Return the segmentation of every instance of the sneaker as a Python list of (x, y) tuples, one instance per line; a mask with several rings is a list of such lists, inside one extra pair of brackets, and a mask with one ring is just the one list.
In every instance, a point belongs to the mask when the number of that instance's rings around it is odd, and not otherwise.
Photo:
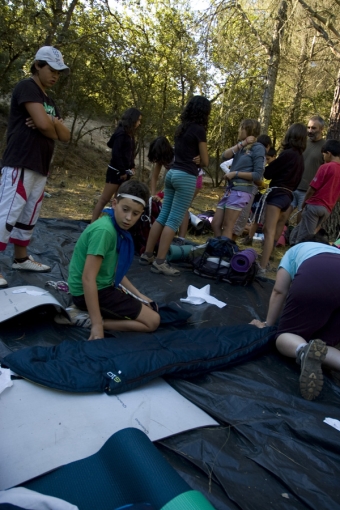
[(151, 272), (161, 274), (163, 274), (167, 276), (178, 276), (180, 275), (180, 271), (174, 268), (166, 261), (161, 264), (157, 264), (154, 260), (151, 267)]
[(328, 350), (326, 344), (320, 338), (315, 340), (312, 340), (305, 346), (298, 351), (297, 362), (301, 364), (301, 372), (299, 380), (300, 388), (300, 392), (303, 398), (307, 400), (314, 400), (321, 392), (323, 385), (323, 374), (321, 365), (325, 358)]
[(66, 309), (70, 318), (70, 320), (62, 313), (57, 314), (54, 318), (54, 322), (60, 325), (70, 325), (87, 328), (91, 328), (91, 322), (89, 314), (85, 311), (81, 310), (74, 305), (72, 305)]
[(266, 276), (267, 270), (266, 268), (262, 268), (259, 263), (258, 261), (257, 264), (257, 275), (260, 276)]
[(153, 255), (150, 257), (149, 257), (144, 253), (140, 256), (139, 260), (139, 264), (147, 266), (148, 265), (152, 264), (154, 262), (155, 258)]
[(14, 261), (13, 265), (12, 263), (12, 268), (15, 269), (27, 271), (38, 272), (50, 272), (52, 268), (48, 266), (40, 263), (34, 260), (32, 256), (29, 256), (27, 260), (21, 263)]
[(92, 325), (91, 320), (89, 314), (85, 312), (81, 312), (76, 316), (72, 318), (72, 324), (78, 327), (81, 327), (90, 329)]
[(1, 273), (0, 274), (0, 289), (2, 288), (6, 288), (8, 285), (7, 281), (5, 279)]
[(241, 244), (245, 246), (252, 246), (253, 242), (253, 238), (250, 238), (247, 234), (247, 236), (240, 240), (240, 244)]

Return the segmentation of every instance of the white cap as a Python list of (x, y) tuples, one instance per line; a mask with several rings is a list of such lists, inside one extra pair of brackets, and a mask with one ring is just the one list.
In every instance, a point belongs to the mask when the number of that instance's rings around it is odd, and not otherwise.
[(42, 46), (37, 52), (35, 56), (35, 60), (46, 61), (47, 63), (52, 69), (60, 71), (65, 71), (65, 70), (69, 71), (69, 67), (64, 64), (63, 58), (61, 52), (57, 49), (51, 46)]

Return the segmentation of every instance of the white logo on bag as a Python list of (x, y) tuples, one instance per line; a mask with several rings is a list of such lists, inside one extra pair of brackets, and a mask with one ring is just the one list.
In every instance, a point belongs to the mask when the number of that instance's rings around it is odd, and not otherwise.
[(107, 376), (113, 380), (117, 383), (120, 383), (121, 381), (121, 379), (115, 374), (111, 372), (109, 372), (108, 371)]

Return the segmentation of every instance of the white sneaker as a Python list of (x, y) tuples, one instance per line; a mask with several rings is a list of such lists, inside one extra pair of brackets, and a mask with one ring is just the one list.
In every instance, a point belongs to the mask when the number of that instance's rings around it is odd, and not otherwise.
[(49, 272), (51, 271), (51, 267), (40, 263), (34, 260), (32, 256), (29, 256), (27, 260), (21, 263), (15, 262), (12, 264), (12, 268), (15, 269), (27, 271), (38, 272)]
[(0, 289), (3, 288), (7, 287), (8, 285), (7, 281), (5, 279), (1, 273), (0, 274)]
[(72, 325), (87, 328), (91, 328), (92, 323), (91, 322), (90, 317), (88, 313), (77, 308), (75, 305), (71, 305), (70, 307), (66, 308), (66, 310), (70, 316), (70, 320), (64, 315), (60, 313), (55, 316), (54, 319), (55, 322), (62, 325)]

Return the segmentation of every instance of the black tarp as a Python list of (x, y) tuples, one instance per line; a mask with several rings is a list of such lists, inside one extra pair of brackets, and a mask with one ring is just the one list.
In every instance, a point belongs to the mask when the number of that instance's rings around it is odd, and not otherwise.
[[(186, 380), (168, 380), (180, 393), (210, 414), (220, 423), (220, 427), (193, 430), (156, 443), (162, 453), (193, 489), (201, 490), (217, 509), (255, 509), (259, 508), (288, 509), (340, 509), (340, 432), (322, 422), (327, 417), (340, 419), (340, 388), (326, 375), (323, 391), (317, 400), (312, 402), (305, 401), (298, 393), (299, 368), (295, 363), (280, 356), (274, 351), (255, 359), (223, 371)], [(192, 317), (184, 329), (248, 323), (252, 318), (264, 318), (273, 282), (262, 281), (248, 288), (233, 287), (226, 283), (217, 283), (196, 276), (186, 267), (178, 279), (151, 274), (148, 268), (139, 266), (136, 258), (129, 273), (130, 280), (147, 295), (160, 302), (179, 301), (179, 297), (185, 297), (189, 283), (199, 288), (209, 283), (212, 295), (228, 304), (222, 309), (206, 304), (195, 307), (184, 304), (184, 308), (192, 312)], [(48, 274), (19, 273), (10, 269), (12, 260), (12, 246), (0, 258), (1, 269), (11, 286), (26, 284), (44, 287), (46, 281), (66, 280), (67, 268), (75, 243), (86, 222), (39, 219), (29, 251), (38, 259), (52, 265), (52, 272)], [(83, 341), (88, 337), (88, 330), (58, 325), (53, 322), (54, 308), (42, 308), (25, 314), (0, 325), (0, 358), (12, 351), (31, 345), (54, 345), (67, 338)], [(64, 306), (69, 304), (69, 295), (47, 287)], [(169, 331), (169, 325), (160, 330)]]

